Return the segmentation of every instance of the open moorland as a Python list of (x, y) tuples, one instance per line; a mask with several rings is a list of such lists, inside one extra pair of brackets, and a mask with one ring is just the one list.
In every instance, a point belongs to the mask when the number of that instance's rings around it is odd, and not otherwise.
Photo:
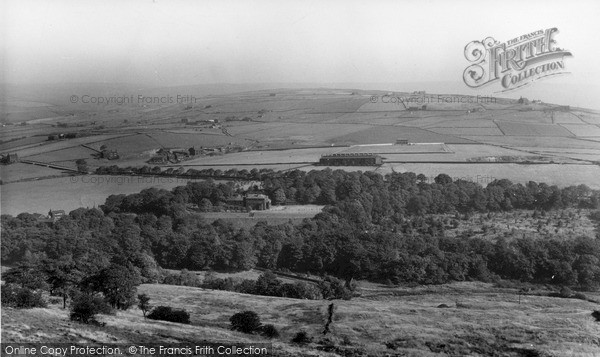
[[(82, 325), (68, 320), (68, 312), (58, 303), (48, 307), (23, 310), (3, 309), (2, 342), (87, 343), (124, 344), (189, 343), (217, 342), (230, 344), (251, 343), (272, 343), (274, 356), (321, 356), (352, 355), (437, 356), (598, 356), (600, 352), (600, 323), (594, 321), (591, 312), (598, 305), (584, 300), (544, 296), (542, 288), (519, 297), (517, 289), (496, 287), (482, 283), (456, 283), (432, 287), (389, 287), (368, 283), (361, 283), (360, 296), (350, 300), (318, 301), (259, 296), (189, 287), (145, 284), (139, 287), (138, 292), (147, 294), (153, 304), (184, 308), (190, 313), (191, 325), (144, 319), (140, 310), (134, 309), (98, 317), (105, 326)], [(255, 311), (263, 323), (274, 324), (281, 336), (271, 339), (230, 330), (229, 318), (234, 314), (245, 310)], [(321, 334), (327, 317), (327, 307), (332, 301), (335, 307), (330, 332), (326, 337)], [(300, 331), (305, 331), (314, 340), (307, 344), (292, 343), (291, 339)], [(600, 298), (589, 294), (588, 298)]]

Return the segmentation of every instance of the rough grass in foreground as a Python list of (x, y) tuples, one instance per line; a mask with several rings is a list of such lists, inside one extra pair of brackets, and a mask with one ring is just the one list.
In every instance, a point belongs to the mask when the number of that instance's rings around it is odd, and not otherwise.
[[(335, 301), (336, 308), (330, 334), (322, 336), (323, 325), (326, 320), (329, 301), (313, 301), (259, 296), (178, 286), (141, 285), (138, 292), (148, 294), (155, 305), (166, 304), (175, 308), (184, 308), (191, 313), (191, 325), (184, 325), (159, 321), (145, 321), (139, 309), (131, 309), (113, 316), (99, 316), (100, 320), (107, 325), (103, 328), (78, 324), (68, 321), (68, 310), (62, 310), (58, 304), (45, 309), (18, 310), (2, 309), (2, 339), (6, 342), (126, 342), (147, 343), (183, 341), (191, 343), (205, 340), (213, 342), (272, 342), (278, 355), (348, 355), (359, 352), (369, 355), (395, 354), (413, 356), (465, 355), (474, 356), (600, 356), (600, 323), (595, 321), (590, 312), (599, 309), (597, 304), (577, 299), (524, 295), (518, 304), (518, 289), (496, 288), (489, 284), (477, 283), (461, 283), (413, 288), (386, 287), (371, 283), (362, 283), (360, 289), (362, 296), (349, 301)], [(280, 333), (279, 337), (271, 339), (230, 330), (230, 317), (238, 311), (255, 310), (263, 323), (273, 325)], [(311, 343), (300, 345), (290, 342), (300, 330), (315, 338)], [(585, 292), (590, 298), (599, 299), (598, 293)], [(441, 304), (447, 304), (449, 308), (437, 308)]]

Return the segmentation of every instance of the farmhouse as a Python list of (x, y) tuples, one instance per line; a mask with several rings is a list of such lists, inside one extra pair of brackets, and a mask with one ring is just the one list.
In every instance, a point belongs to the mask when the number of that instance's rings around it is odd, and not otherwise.
[(10, 164), (19, 162), (19, 159), (17, 153), (9, 153), (5, 155), (2, 155), (1, 162), (5, 164)]
[(226, 203), (231, 206), (242, 208), (242, 207), (248, 210), (269, 210), (271, 207), (271, 200), (266, 195), (262, 194), (247, 194), (244, 196), (237, 195), (227, 199)]
[(65, 211), (63, 210), (50, 210), (48, 216), (54, 222), (58, 221), (60, 219), (66, 215)]
[(254, 210), (266, 210), (270, 209), (271, 205), (271, 200), (266, 195), (262, 194), (247, 194), (244, 198), (244, 204), (247, 209)]
[(339, 153), (337, 154), (325, 155), (320, 158), (319, 164), (329, 166), (374, 166), (382, 164), (382, 157), (376, 154), (368, 153)]
[(110, 160), (114, 160), (119, 159), (119, 155), (117, 151), (115, 150), (108, 150), (104, 149), (106, 150), (101, 151), (101, 158), (104, 158)]

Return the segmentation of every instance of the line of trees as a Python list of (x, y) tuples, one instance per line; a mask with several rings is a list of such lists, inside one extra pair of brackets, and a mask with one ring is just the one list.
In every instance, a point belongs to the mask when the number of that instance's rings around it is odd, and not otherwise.
[[(40, 223), (34, 215), (24, 213), (14, 217), (5, 215), (1, 217), (3, 264), (51, 262), (60, 273), (78, 271), (85, 276), (90, 276), (110, 266), (116, 256), (137, 271), (142, 282), (159, 282), (162, 278), (162, 268), (183, 269), (245, 270), (255, 267), (335, 276), (348, 281), (359, 278), (396, 283), (407, 282), (434, 284), (457, 280), (492, 280), (502, 278), (587, 288), (600, 287), (600, 245), (597, 237), (574, 237), (568, 240), (551, 238), (511, 237), (494, 241), (485, 238), (448, 236), (447, 231), (453, 229), (452, 222), (438, 213), (452, 214), (522, 209), (552, 210), (570, 207), (598, 209), (599, 193), (584, 186), (561, 188), (531, 182), (526, 185), (514, 184), (507, 180), (494, 181), (486, 187), (440, 175), (431, 183), (412, 173), (382, 175), (378, 174), (324, 170), (307, 172), (296, 171), (273, 173), (263, 180), (264, 190), (272, 199), (282, 201), (291, 198), (299, 202), (328, 204), (323, 212), (298, 224), (269, 225), (261, 222), (248, 229), (237, 229), (223, 219), (207, 224), (200, 215), (188, 212), (187, 205), (207, 201), (218, 206), (237, 193), (232, 183), (196, 182), (169, 190), (151, 188), (132, 195), (111, 195), (100, 209), (77, 209), (52, 225)], [(600, 222), (600, 215), (596, 213), (589, 217)]]

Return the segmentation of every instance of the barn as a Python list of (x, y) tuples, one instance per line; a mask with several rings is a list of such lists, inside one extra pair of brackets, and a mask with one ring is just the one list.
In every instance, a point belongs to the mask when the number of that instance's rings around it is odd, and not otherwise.
[(336, 153), (338, 154), (325, 155), (320, 158), (319, 163), (320, 165), (331, 166), (377, 166), (382, 164), (382, 158), (380, 155), (369, 153)]

